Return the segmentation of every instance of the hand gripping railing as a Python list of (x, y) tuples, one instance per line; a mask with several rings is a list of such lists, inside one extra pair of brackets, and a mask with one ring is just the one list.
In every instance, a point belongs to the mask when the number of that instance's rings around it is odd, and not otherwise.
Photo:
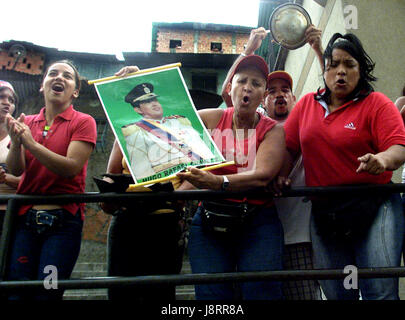
[[(0, 241), (0, 280), (4, 279), (5, 269), (13, 224), (16, 213), (21, 204), (60, 204), (73, 202), (82, 203), (149, 200), (154, 201), (158, 198), (162, 200), (197, 200), (253, 197), (257, 199), (271, 197), (272, 193), (265, 190), (255, 190), (240, 192), (208, 191), (197, 190), (190, 191), (118, 193), (91, 193), (44, 196), (24, 195), (0, 195), (0, 203), (8, 203), (3, 226), (3, 231)], [(157, 284), (186, 285), (219, 282), (232, 282), (270, 280), (284, 281), (289, 280), (320, 279), (342, 279), (348, 275), (339, 269), (324, 269), (320, 270), (296, 270), (274, 271), (246, 272), (203, 274), (169, 275), (125, 277), (99, 277), (80, 279), (58, 280), (59, 289), (88, 289)], [(356, 195), (365, 194), (398, 193), (405, 192), (405, 184), (398, 183), (393, 184), (358, 186), (312, 187), (295, 187), (283, 192), (282, 197), (317, 196), (340, 194), (347, 194)], [(358, 278), (378, 278), (405, 277), (405, 267), (389, 267), (387, 268), (366, 268), (358, 269)], [(43, 288), (43, 281), (37, 280), (30, 281), (0, 281), (0, 291), (11, 289), (27, 288)]]

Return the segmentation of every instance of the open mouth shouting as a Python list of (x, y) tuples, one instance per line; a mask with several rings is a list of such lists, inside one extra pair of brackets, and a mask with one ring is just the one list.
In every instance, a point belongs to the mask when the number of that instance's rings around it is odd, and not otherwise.
[(336, 82), (336, 83), (338, 87), (342, 87), (346, 85), (346, 81), (343, 79), (338, 79)]
[(242, 102), (244, 105), (248, 105), (250, 101), (250, 97), (246, 95), (244, 97), (243, 95)]
[(282, 106), (287, 104), (287, 102), (283, 97), (279, 97), (274, 100), (274, 104), (277, 106)]
[(63, 84), (59, 83), (54, 83), (52, 86), (52, 90), (55, 92), (60, 93), (64, 91), (64, 87)]

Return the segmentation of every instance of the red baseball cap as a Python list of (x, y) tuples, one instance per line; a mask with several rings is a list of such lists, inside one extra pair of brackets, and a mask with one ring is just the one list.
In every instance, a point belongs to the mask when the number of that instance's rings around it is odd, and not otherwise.
[(232, 76), (231, 76), (230, 80), (231, 82), (233, 77), (242, 67), (252, 66), (256, 67), (263, 75), (265, 79), (267, 79), (268, 71), (269, 71), (268, 66), (264, 59), (260, 56), (256, 55), (247, 55), (239, 61), (236, 67), (233, 72)]
[(280, 70), (278, 71), (274, 71), (269, 74), (267, 78), (267, 86), (269, 87), (270, 80), (271, 81), (275, 79), (282, 79), (288, 82), (290, 86), (291, 91), (293, 87), (293, 82), (292, 78), (289, 73)]
[(3, 80), (0, 80), (0, 89), (5, 88), (7, 88), (11, 90), (14, 95), (16, 94), (14, 89), (12, 85), (8, 82)]

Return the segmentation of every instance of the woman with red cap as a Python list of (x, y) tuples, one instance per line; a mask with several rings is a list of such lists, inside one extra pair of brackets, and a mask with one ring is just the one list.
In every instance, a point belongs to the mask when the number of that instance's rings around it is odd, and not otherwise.
[[(249, 55), (242, 58), (229, 72), (230, 80), (226, 90), (232, 102), (232, 107), (225, 109), (210, 109), (200, 110), (199, 114), (206, 127), (210, 130), (214, 141), (226, 159), (235, 161), (234, 165), (207, 172), (192, 167), (188, 172), (178, 173), (177, 176), (185, 181), (178, 190), (193, 188), (217, 190), (240, 191), (264, 187), (278, 174), (282, 164), (285, 145), (283, 129), (273, 120), (258, 113), (256, 109), (263, 101), (266, 94), (268, 66), (260, 56)], [(188, 248), (193, 273), (210, 273), (244, 271), (265, 271), (282, 269), (283, 231), (272, 200), (262, 199), (246, 198), (215, 201), (202, 201), (193, 217)], [(196, 299), (211, 300), (250, 299), (264, 300), (269, 299), (281, 299), (282, 295), (280, 282), (271, 281), (241, 282), (237, 292), (234, 284), (229, 282), (212, 284), (195, 285)]]

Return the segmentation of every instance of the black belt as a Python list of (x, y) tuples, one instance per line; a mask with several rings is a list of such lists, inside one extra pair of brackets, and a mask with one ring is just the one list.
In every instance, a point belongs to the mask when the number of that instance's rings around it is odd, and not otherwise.
[(233, 213), (235, 210), (241, 212), (245, 214), (252, 212), (260, 208), (260, 206), (252, 204), (249, 203), (245, 201), (241, 202), (232, 201), (224, 200), (214, 200), (216, 201), (208, 200), (203, 200), (202, 203), (203, 207), (208, 210), (213, 211), (220, 211)]
[(46, 226), (50, 227), (57, 226), (61, 226), (66, 219), (71, 218), (72, 215), (64, 209), (39, 210), (33, 209), (29, 209), (26, 214), (26, 218), (25, 220), (27, 225), (36, 226)]

